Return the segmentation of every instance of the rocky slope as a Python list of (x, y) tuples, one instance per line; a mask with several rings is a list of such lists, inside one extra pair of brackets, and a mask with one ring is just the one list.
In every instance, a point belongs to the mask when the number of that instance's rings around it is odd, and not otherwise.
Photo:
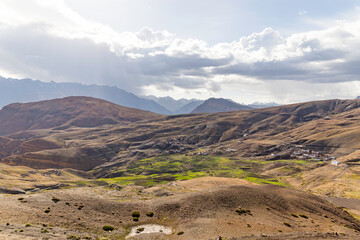
[[(227, 239), (298, 239), (359, 239), (360, 222), (343, 209), (339, 208), (319, 197), (296, 190), (276, 186), (262, 185), (255, 185), (245, 181), (231, 181), (221, 178), (193, 179), (145, 189), (129, 185), (119, 189), (98, 187), (85, 187), (61, 189), (49, 191), (41, 191), (35, 194), (13, 196), (0, 194), (0, 208), (2, 220), (8, 223), (0, 226), (1, 233), (14, 236), (29, 237), (37, 238), (41, 236), (51, 239), (66, 239), (68, 235), (99, 237), (111, 239), (124, 239), (131, 229), (144, 228), (136, 233), (132, 239), (217, 239), (221, 237)], [(155, 224), (169, 228), (169, 233), (164, 232), (146, 233), (147, 224)], [(114, 227), (114, 231), (105, 231), (101, 228), (106, 225)], [(155, 194), (161, 190), (171, 194), (160, 196)], [(139, 217), (135, 222), (132, 216), (133, 212), (138, 212)], [(153, 215), (148, 216), (150, 211)], [(53, 228), (49, 226), (58, 226)]]

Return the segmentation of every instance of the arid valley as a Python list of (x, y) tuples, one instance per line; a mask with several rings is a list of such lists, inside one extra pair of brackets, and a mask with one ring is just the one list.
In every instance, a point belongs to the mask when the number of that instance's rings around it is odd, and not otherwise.
[(31, 103), (7, 105), (0, 112), (0, 187), (0, 214), (1, 218), (0, 235), (3, 239), (356, 239), (360, 237), (360, 185), (359, 144), (360, 100), (334, 100), (311, 102), (260, 109), (208, 114), (162, 115), (124, 107), (103, 100), (86, 97), (70, 97)]

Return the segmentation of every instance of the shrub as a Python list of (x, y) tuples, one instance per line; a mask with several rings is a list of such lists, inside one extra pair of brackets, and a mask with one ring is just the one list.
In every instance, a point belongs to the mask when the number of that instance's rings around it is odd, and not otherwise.
[(303, 218), (308, 219), (308, 216), (307, 216), (303, 214), (299, 214), (299, 216)]
[(296, 217), (294, 218), (298, 218), (298, 216), (296, 214), (292, 213), (291, 212), (291, 216)]
[(240, 215), (248, 215), (246, 214), (251, 215), (252, 215), (250, 210), (239, 208), (240, 209), (236, 209), (235, 212), (236, 212)]
[(24, 197), (19, 197), (18, 200), (20, 201), (24, 200)]
[(183, 235), (184, 233), (185, 232), (181, 231), (176, 234), (178, 235)]
[(73, 235), (68, 235), (67, 238), (69, 240), (80, 240), (81, 238), (79, 236)]
[(53, 197), (52, 200), (55, 204), (56, 203), (60, 201), (61, 200), (55, 197)]
[(113, 231), (114, 229), (115, 228), (109, 225), (105, 225), (104, 227), (103, 225), (103, 230), (106, 231)]
[(48, 213), (50, 212), (50, 207), (49, 207), (43, 212)]
[(146, 215), (149, 217), (153, 217), (154, 215), (154, 213), (152, 212), (148, 212)]
[(137, 234), (138, 233), (142, 232), (146, 229), (142, 227), (143, 228), (138, 228), (137, 230)]
[(132, 217), (136, 217), (139, 218), (140, 216), (140, 212), (139, 211), (136, 211), (132, 212)]
[(30, 223), (26, 223), (25, 226), (26, 227), (30, 227), (32, 225)]
[(290, 227), (292, 226), (288, 223), (286, 222), (282, 223), (288, 227)]
[(133, 221), (138, 222), (139, 220), (139, 218), (137, 217), (133, 217)]

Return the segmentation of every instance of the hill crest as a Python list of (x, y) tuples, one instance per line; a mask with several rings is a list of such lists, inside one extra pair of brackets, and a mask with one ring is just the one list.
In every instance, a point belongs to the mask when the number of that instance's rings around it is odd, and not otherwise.
[(246, 106), (245, 106), (226, 99), (220, 98), (210, 98), (204, 102), (194, 109), (191, 113), (208, 113), (227, 112), (243, 110), (249, 110), (253, 108)]
[(125, 107), (100, 99), (89, 97), (67, 97), (65, 98), (26, 103), (14, 103), (3, 107), (0, 111), (0, 135), (5, 135), (25, 130), (44, 129), (58, 127), (66, 128), (70, 126), (83, 127), (94, 127), (106, 124), (113, 124), (133, 122), (141, 120), (150, 120), (162, 116), (158, 114), (146, 111)]

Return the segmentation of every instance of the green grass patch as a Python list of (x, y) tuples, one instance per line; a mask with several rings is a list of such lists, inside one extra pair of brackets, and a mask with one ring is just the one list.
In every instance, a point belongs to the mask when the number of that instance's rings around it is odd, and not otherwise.
[(114, 169), (113, 173), (117, 173), (119, 177), (111, 178), (103, 178), (95, 180), (104, 183), (111, 184), (116, 183), (122, 185), (134, 184), (148, 187), (177, 180), (187, 180), (207, 176), (221, 177), (238, 178), (245, 179), (260, 184), (271, 184), (285, 186), (285, 184), (270, 176), (261, 175), (262, 168), (268, 164), (278, 162), (284, 164), (289, 164), (289, 168), (305, 166), (315, 162), (304, 160), (277, 160), (273, 161), (241, 159), (234, 157), (230, 158), (218, 156), (209, 156), (189, 155), (175, 154), (173, 155), (164, 155), (132, 161), (126, 168), (118, 169)]

